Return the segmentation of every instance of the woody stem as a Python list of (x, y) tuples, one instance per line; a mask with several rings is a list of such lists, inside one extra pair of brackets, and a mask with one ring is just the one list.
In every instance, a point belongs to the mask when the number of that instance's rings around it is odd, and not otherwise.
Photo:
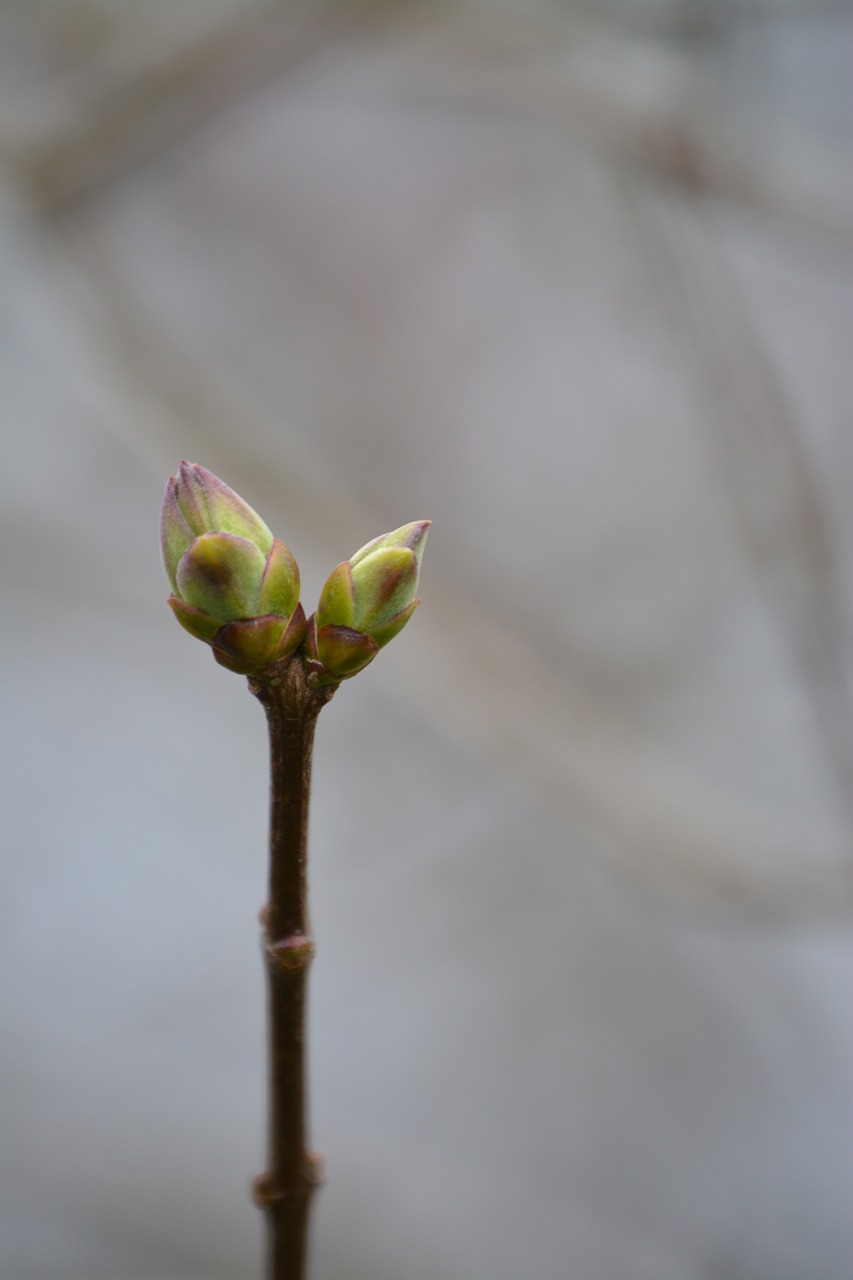
[(333, 690), (310, 688), (300, 655), (289, 660), (274, 681), (250, 681), (250, 688), (265, 708), (269, 730), (270, 762), (269, 899), (263, 915), (263, 937), (268, 996), (269, 1094), (268, 1171), (255, 1181), (255, 1200), (266, 1212), (268, 1228), (267, 1280), (303, 1280), (306, 1273), (309, 1216), (313, 1194), (319, 1182), (319, 1159), (308, 1150), (306, 1039), (307, 978), (314, 949), (307, 904), (307, 831), (313, 742), (317, 716)]

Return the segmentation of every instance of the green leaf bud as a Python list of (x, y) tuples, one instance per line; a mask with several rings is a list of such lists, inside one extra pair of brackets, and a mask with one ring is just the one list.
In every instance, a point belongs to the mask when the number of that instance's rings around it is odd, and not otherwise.
[(322, 681), (340, 680), (354, 675), (370, 662), (377, 652), (401, 630), (418, 605), (417, 590), (421, 560), (430, 521), (418, 521), (373, 540), (332, 571), (322, 590), (316, 613), (308, 623), (307, 651), (317, 677)]
[(180, 465), (178, 475), (170, 478), (167, 484), (161, 511), (161, 545), (165, 570), (173, 589), (177, 589), (176, 576), (178, 564), (193, 540), (206, 533), (218, 532), (234, 534), (255, 544), (266, 558), (272, 546), (273, 535), (267, 526), (248, 504), (218, 478), (201, 466), (183, 461)]
[(385, 548), (409, 548), (415, 555), (419, 569), (422, 558), (427, 534), (431, 522), (428, 520), (411, 523), (389, 533), (373, 539), (352, 556), (350, 562), (354, 567), (376, 552)]
[(294, 557), (287, 547), (279, 539), (275, 539), (268, 554), (260, 586), (258, 602), (259, 610), (263, 613), (274, 613), (287, 617), (293, 613), (299, 602), (300, 578), (298, 567)]
[(214, 637), (221, 625), (218, 619), (212, 617), (200, 609), (185, 602), (174, 596), (170, 596), (167, 601), (180, 624), (193, 636), (207, 643), (212, 643)]
[(378, 651), (379, 645), (368, 635), (350, 628), (329, 624), (317, 629), (316, 636), (316, 653), (324, 668), (338, 680), (354, 675), (369, 663)]
[(354, 596), (350, 562), (344, 562), (336, 567), (329, 576), (321, 592), (317, 613), (323, 620), (323, 625), (327, 619), (335, 626), (353, 627), (355, 619)]
[(257, 610), (260, 584), (264, 573), (266, 561), (260, 549), (246, 539), (228, 533), (206, 533), (194, 540), (179, 562), (176, 576), (179, 597), (223, 622), (248, 617)]
[(216, 634), (214, 646), (214, 655), (219, 662), (231, 669), (247, 673), (258, 670), (293, 651), (304, 638), (306, 626), (304, 612), (300, 603), (289, 620), (274, 614), (233, 621), (220, 628)]
[(369, 633), (375, 628), (389, 622), (415, 599), (418, 579), (418, 564), (412, 551), (407, 548), (383, 547), (359, 562), (352, 570), (354, 617), (356, 627)]
[(181, 625), (191, 634), (212, 646), (216, 660), (230, 669), (247, 674), (259, 671), (295, 650), (305, 636), (306, 622), (299, 600), (299, 571), (291, 552), (271, 532), (258, 515), (220, 479), (196, 464), (182, 462), (177, 476), (169, 478), (161, 512), (161, 549), (164, 568), (174, 591), (168, 602)]

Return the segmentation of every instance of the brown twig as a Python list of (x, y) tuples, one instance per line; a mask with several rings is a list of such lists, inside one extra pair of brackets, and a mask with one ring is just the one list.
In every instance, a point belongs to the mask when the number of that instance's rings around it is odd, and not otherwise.
[(320, 1181), (320, 1158), (307, 1149), (306, 1005), (308, 972), (314, 949), (307, 906), (307, 833), (313, 740), (317, 716), (337, 686), (310, 688), (301, 656), (293, 656), (274, 680), (249, 680), (250, 688), (265, 708), (269, 729), (271, 786), (269, 900), (262, 914), (268, 994), (269, 1038), (269, 1143), (267, 1172), (254, 1181), (255, 1202), (268, 1214), (268, 1280), (304, 1280), (307, 1259), (309, 1215), (313, 1194)]

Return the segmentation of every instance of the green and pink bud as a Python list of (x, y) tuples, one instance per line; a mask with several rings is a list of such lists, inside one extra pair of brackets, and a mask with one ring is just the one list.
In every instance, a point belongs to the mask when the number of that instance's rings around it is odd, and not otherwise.
[(182, 462), (178, 474), (167, 482), (161, 513), (161, 548), (164, 567), (173, 592), (168, 601), (179, 622), (193, 636), (211, 645), (217, 662), (243, 675), (258, 672), (293, 652), (303, 640), (306, 628), (304, 612), (299, 602), (299, 571), (291, 552), (271, 532), (255, 511), (217, 477), (199, 465)]
[(363, 669), (383, 646), (401, 631), (420, 602), (416, 594), (423, 551), (430, 521), (420, 521), (406, 525), (367, 544), (349, 560), (337, 566), (324, 585), (316, 613), (309, 621), (306, 647), (312, 669), (324, 683), (346, 679)]

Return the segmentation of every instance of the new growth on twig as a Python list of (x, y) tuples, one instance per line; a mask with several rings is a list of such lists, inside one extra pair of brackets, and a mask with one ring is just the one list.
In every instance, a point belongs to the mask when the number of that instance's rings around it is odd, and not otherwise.
[(214, 474), (195, 464), (184, 462), (167, 484), (161, 512), (161, 552), (172, 591), (168, 602), (179, 622), (191, 635), (209, 645), (218, 664), (248, 677), (249, 688), (266, 709), (270, 750), (270, 849), (268, 902), (262, 913), (268, 1003), (269, 1083), (268, 1168), (254, 1183), (254, 1201), (266, 1212), (268, 1227), (267, 1280), (303, 1280), (307, 1263), (309, 1207), (320, 1178), (321, 1161), (308, 1147), (305, 1029), (308, 972), (314, 949), (307, 904), (307, 833), (313, 739), (317, 718), (342, 681), (360, 672), (405, 625), (419, 603), (416, 592), (429, 521), (415, 521), (370, 542), (333, 570), (322, 589), (316, 611), (307, 619), (301, 603), (299, 570), (293, 555), (249, 506)]

